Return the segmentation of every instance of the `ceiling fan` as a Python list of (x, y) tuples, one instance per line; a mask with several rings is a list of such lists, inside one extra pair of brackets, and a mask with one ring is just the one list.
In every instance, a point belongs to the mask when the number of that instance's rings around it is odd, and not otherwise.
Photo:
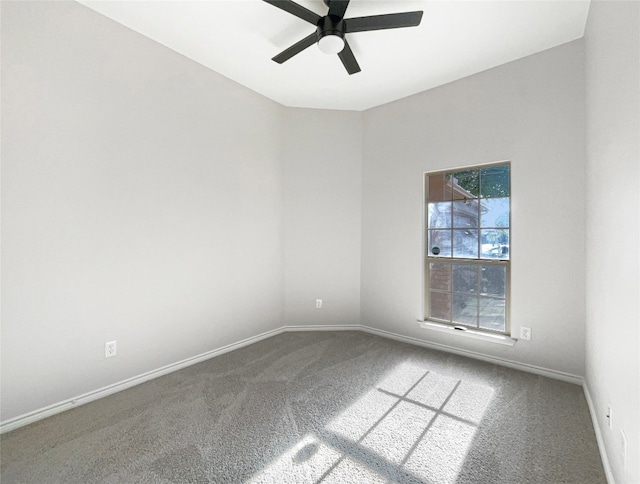
[(316, 31), (291, 46), (271, 59), (276, 62), (281, 64), (313, 44), (317, 43), (320, 50), (327, 54), (337, 54), (350, 75), (361, 71), (353, 53), (345, 37), (347, 33), (418, 26), (424, 12), (418, 11), (351, 18), (344, 18), (350, 0), (322, 0), (329, 8), (327, 15), (321, 16), (290, 0), (264, 0), (264, 1), (316, 26)]

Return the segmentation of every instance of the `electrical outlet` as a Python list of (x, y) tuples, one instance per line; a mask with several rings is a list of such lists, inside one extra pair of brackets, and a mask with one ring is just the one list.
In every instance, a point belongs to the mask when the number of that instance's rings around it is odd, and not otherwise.
[(115, 341), (107, 342), (105, 344), (105, 358), (116, 356), (117, 352), (117, 341), (113, 340)]
[(525, 340), (531, 340), (531, 328), (527, 327), (522, 327), (521, 325), (520, 330), (520, 339)]
[(321, 309), (322, 307), (322, 299), (316, 299), (316, 306), (315, 304), (316, 309)]
[(608, 405), (607, 408), (607, 413), (606, 417), (608, 418), (608, 425), (609, 429), (612, 429), (612, 410), (610, 405)]

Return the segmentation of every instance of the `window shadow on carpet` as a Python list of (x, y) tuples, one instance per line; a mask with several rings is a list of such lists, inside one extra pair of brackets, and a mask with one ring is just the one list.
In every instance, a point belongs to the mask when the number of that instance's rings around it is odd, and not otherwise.
[(438, 374), (419, 364), (406, 362), (397, 366), (371, 389), (327, 423), (321, 431), (307, 434), (247, 482), (255, 483), (290, 482), (368, 482), (372, 483), (394, 481), (452, 483), (456, 481), (477, 429), (494, 394), (494, 388)]

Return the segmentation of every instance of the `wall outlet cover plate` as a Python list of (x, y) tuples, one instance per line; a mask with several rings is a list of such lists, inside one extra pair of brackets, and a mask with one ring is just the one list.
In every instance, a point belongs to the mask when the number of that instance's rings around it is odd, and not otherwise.
[(106, 342), (105, 345), (105, 358), (116, 356), (117, 352), (117, 341), (112, 341), (110, 342)]

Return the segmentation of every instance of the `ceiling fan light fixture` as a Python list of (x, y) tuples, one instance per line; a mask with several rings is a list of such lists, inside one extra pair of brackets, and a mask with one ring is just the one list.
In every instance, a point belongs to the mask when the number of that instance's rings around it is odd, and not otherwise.
[(321, 16), (292, 0), (265, 0), (263, 1), (316, 26), (316, 32), (310, 34), (272, 58), (274, 62), (281, 64), (316, 43), (321, 52), (328, 54), (338, 54), (339, 58), (350, 76), (361, 70), (351, 48), (346, 40), (344, 35), (359, 32), (419, 26), (423, 13), (422, 11), (406, 12), (366, 16), (345, 19), (345, 14), (350, 0), (323, 0), (328, 7), (328, 11), (325, 16)]
[(318, 47), (320, 51), (326, 54), (337, 54), (343, 50), (345, 46), (344, 38), (339, 35), (335, 34), (328, 34), (321, 37), (318, 41)]

